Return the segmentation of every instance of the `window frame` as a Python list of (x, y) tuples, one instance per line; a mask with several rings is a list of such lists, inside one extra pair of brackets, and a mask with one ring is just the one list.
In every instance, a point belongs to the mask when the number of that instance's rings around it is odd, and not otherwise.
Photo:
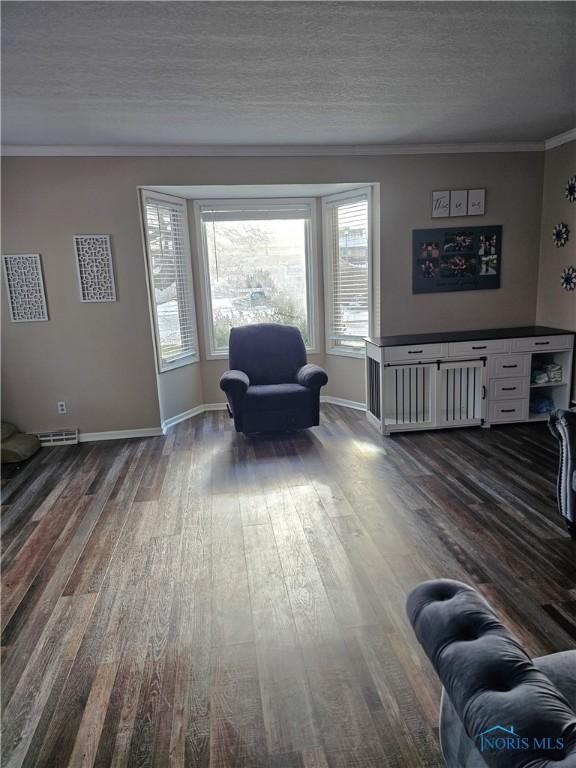
[[(323, 262), (324, 301), (325, 309), (325, 348), (326, 354), (355, 358), (365, 358), (365, 344), (363, 343), (356, 348), (335, 344), (331, 332), (333, 316), (333, 271), (332, 256), (329, 246), (331, 239), (331, 219), (329, 211), (333, 204), (342, 201), (352, 202), (357, 199), (366, 197), (368, 222), (367, 228), (368, 234), (368, 335), (372, 334), (374, 301), (373, 292), (374, 216), (373, 211), (373, 189), (371, 185), (367, 185), (343, 192), (321, 197), (322, 215), (322, 240)], [(350, 336), (349, 339), (359, 339), (362, 343), (365, 336)]]
[(284, 206), (292, 204), (308, 206), (310, 213), (309, 224), (306, 235), (306, 292), (308, 316), (309, 343), (306, 347), (307, 354), (319, 354), (319, 337), (318, 257), (317, 238), (318, 234), (317, 211), (317, 197), (297, 197), (295, 198), (236, 198), (198, 199), (193, 201), (195, 237), (200, 273), (201, 304), (203, 332), (205, 351), (205, 359), (210, 360), (226, 359), (230, 356), (228, 350), (219, 350), (214, 347), (213, 322), (210, 276), (207, 245), (204, 228), (202, 224), (202, 211), (204, 206), (224, 205), (245, 210), (259, 210), (264, 206), (271, 208)]
[[(200, 356), (194, 281), (192, 265), (191, 246), (188, 222), (188, 208), (186, 199), (144, 188), (140, 188), (140, 205), (141, 227), (145, 265), (145, 270), (150, 316), (153, 333), (152, 334), (157, 373), (162, 374), (200, 361)], [(189, 283), (190, 295), (190, 310), (192, 321), (191, 325), (194, 341), (194, 349), (166, 361), (162, 356), (157, 309), (157, 305), (155, 300), (151, 253), (149, 247), (148, 232), (146, 222), (146, 206), (148, 201), (164, 203), (180, 207), (182, 211), (182, 237), (185, 251), (184, 255), (185, 275)]]

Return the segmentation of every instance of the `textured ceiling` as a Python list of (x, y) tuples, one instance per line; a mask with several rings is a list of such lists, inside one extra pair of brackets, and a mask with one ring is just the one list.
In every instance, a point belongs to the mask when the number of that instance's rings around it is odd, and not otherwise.
[(322, 144), (538, 141), (571, 129), (576, 125), (576, 2), (4, 2), (3, 7), (3, 143), (21, 145)]

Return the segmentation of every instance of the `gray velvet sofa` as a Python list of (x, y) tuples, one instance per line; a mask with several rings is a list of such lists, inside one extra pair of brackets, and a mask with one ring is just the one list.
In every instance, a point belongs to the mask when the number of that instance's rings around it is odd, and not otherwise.
[(576, 539), (576, 411), (558, 410), (550, 415), (548, 424), (551, 432), (560, 443), (560, 457), (557, 490), (557, 494), (559, 510), (563, 517), (571, 537)]
[(440, 739), (446, 765), (451, 768), (576, 768), (576, 651), (571, 650), (531, 660), (518, 642), (499, 620), (485, 599), (471, 587), (457, 581), (437, 580), (422, 583), (412, 591), (407, 600), (407, 613), (415, 633), (443, 684), (440, 723)]

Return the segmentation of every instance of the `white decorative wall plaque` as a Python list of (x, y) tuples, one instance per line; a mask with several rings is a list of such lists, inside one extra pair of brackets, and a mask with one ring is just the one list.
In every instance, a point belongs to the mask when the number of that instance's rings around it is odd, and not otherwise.
[(3, 255), (3, 265), (9, 302), (11, 318), (12, 322), (24, 322), (47, 321), (48, 317), (40, 254)]
[(74, 239), (78, 277), (82, 302), (116, 302), (116, 294), (111, 250), (110, 235), (75, 235)]
[(485, 189), (472, 189), (468, 191), (468, 216), (477, 215), (484, 215), (485, 211)]
[(467, 216), (467, 210), (468, 190), (454, 190), (450, 192), (450, 217)]
[(432, 191), (432, 218), (450, 217), (450, 191)]

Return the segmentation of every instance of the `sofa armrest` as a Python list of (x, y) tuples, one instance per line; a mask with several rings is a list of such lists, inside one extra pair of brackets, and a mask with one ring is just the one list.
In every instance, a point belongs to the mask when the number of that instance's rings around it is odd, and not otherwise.
[[(449, 580), (423, 582), (413, 590), (407, 599), (407, 614), (418, 639), (432, 663), (467, 734), (480, 749), (484, 762), (491, 768), (547, 768), (552, 764), (576, 768), (576, 714), (550, 679), (539, 670), (509, 631), (502, 624), (482, 596), (465, 584)], [(527, 749), (492, 749), (485, 734), (509, 736), (514, 731), (514, 738), (527, 738), (529, 745)], [(564, 746), (553, 751), (538, 748), (538, 743), (556, 744), (562, 740)]]
[(324, 369), (314, 364), (306, 364), (299, 369), (297, 373), (297, 383), (305, 387), (318, 390), (328, 382), (328, 376)]
[(228, 370), (220, 378), (219, 383), (220, 389), (228, 395), (235, 396), (244, 395), (250, 384), (248, 376), (243, 372), (239, 370)]

